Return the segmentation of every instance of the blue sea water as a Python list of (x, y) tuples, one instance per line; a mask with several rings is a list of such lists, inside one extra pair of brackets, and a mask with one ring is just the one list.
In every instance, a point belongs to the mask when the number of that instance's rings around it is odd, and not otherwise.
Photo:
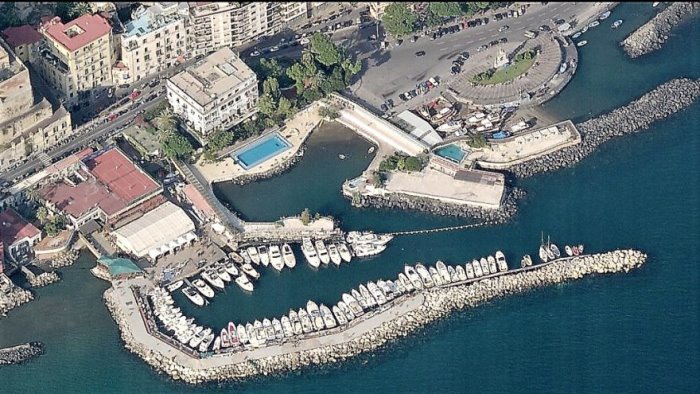
[[(376, 259), (312, 271), (305, 262), (281, 273), (266, 270), (252, 295), (244, 295), (233, 286), (206, 308), (192, 312), (203, 323), (219, 326), (231, 319), (241, 321), (277, 315), (302, 306), (309, 298), (328, 304), (359, 283), (395, 275), (408, 262), (442, 260), (455, 263), (503, 249), (510, 262), (517, 262), (523, 253), (535, 253), (542, 230), (559, 244), (581, 242), (592, 252), (624, 247), (640, 248), (649, 254), (648, 264), (632, 273), (603, 277), (595, 277), (493, 301), (481, 307), (457, 313), (379, 351), (340, 365), (302, 370), (286, 376), (261, 378), (248, 382), (205, 386), (209, 391), (290, 392), (522, 392), (545, 393), (576, 392), (624, 393), (639, 392), (700, 392), (700, 260), (700, 181), (696, 171), (700, 164), (700, 102), (686, 110), (652, 126), (648, 131), (608, 142), (575, 167), (516, 182), (529, 192), (513, 222), (502, 226), (398, 238)], [(63, 281), (37, 291), (38, 299), (0, 319), (0, 347), (38, 339), (46, 344), (47, 354), (25, 365), (0, 368), (1, 393), (50, 392), (188, 392), (203, 391), (160, 376), (126, 350), (100, 296), (108, 285), (88, 273), (95, 259), (85, 254), (76, 265), (63, 271)], [(354, 208), (340, 195), (340, 183), (361, 173), (371, 159), (366, 142), (343, 128), (328, 126), (312, 135), (306, 155), (298, 165), (282, 176), (242, 187), (221, 184), (216, 192), (248, 220), (271, 220), (308, 209), (337, 217), (344, 228), (383, 231), (456, 225), (460, 220), (409, 212)], [(556, 117), (582, 120), (620, 106), (673, 77), (700, 78), (698, 19), (679, 28), (661, 51), (633, 61), (625, 57), (616, 43), (652, 15), (650, 2), (618, 6), (609, 20), (626, 19), (615, 32), (604, 25), (588, 31), (576, 76), (562, 93), (544, 107)], [(349, 157), (340, 162), (339, 152)]]

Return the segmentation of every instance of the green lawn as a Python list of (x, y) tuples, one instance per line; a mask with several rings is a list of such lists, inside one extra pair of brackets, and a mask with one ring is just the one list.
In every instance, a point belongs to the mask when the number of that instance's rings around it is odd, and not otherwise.
[(501, 84), (512, 80), (528, 71), (535, 61), (534, 55), (533, 58), (517, 60), (513, 62), (509, 65), (496, 71), (490, 78), (480, 81), (476, 81), (473, 76), (471, 80), (474, 84), (488, 85)]

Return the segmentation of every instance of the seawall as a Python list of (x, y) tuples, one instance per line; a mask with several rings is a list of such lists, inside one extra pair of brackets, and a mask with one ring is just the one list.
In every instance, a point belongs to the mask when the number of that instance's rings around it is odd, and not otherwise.
[[(300, 341), (292, 344), (276, 345), (226, 356), (195, 359), (169, 346), (167, 355), (148, 347), (148, 341), (136, 341), (128, 322), (129, 317), (112, 288), (105, 292), (105, 301), (119, 327), (126, 347), (158, 371), (178, 380), (194, 384), (201, 383), (248, 379), (256, 376), (285, 373), (305, 367), (340, 362), (361, 353), (372, 351), (396, 339), (404, 336), (456, 310), (480, 305), (489, 300), (511, 294), (518, 294), (532, 289), (570, 281), (592, 275), (601, 275), (627, 272), (640, 266), (646, 261), (646, 254), (636, 250), (616, 250), (611, 252), (560, 259), (549, 263), (534, 266), (467, 283), (432, 289), (402, 296), (393, 301), (392, 305), (374, 315), (370, 319), (382, 319), (383, 323), (356, 336), (350, 332), (368, 321), (326, 337), (326, 342), (337, 339), (336, 343), (325, 345), (318, 339)], [(265, 357), (268, 352), (276, 355)]]
[(684, 78), (674, 79), (659, 86), (628, 104), (613, 111), (577, 124), (577, 128), (582, 135), (582, 143), (552, 153), (513, 167), (508, 170), (517, 177), (527, 177), (537, 174), (572, 166), (593, 152), (599, 146), (612, 138), (635, 133), (648, 129), (652, 123), (663, 119), (680, 111), (693, 104), (700, 95), (700, 80)]
[(657, 14), (656, 16), (633, 32), (624, 40), (620, 44), (625, 52), (632, 58), (636, 58), (654, 51), (660, 49), (667, 40), (672, 29), (686, 18), (699, 10), (700, 10), (700, 3), (694, 2), (674, 2), (665, 9)]

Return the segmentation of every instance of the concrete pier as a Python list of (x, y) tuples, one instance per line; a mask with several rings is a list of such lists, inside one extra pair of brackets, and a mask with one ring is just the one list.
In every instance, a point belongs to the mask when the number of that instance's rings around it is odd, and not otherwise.
[(219, 354), (202, 359), (189, 351), (185, 351), (151, 335), (153, 324), (143, 318), (147, 306), (132, 288), (148, 289), (151, 284), (142, 278), (114, 284), (113, 288), (105, 292), (105, 301), (120, 328), (126, 347), (152, 366), (175, 379), (191, 383), (198, 383), (239, 379), (286, 372), (306, 366), (337, 362), (367, 351), (371, 351), (394, 339), (401, 337), (457, 309), (476, 306), (496, 297), (519, 293), (535, 288), (581, 278), (588, 275), (625, 272), (643, 265), (647, 255), (635, 250), (617, 250), (607, 253), (572, 257), (505, 272), (423, 291), (405, 294), (343, 327), (299, 337), (299, 339), (261, 348)]

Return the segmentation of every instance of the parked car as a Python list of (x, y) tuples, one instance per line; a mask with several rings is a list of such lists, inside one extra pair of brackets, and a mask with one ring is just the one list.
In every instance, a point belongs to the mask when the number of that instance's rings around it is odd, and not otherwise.
[(539, 31), (549, 31), (550, 29), (551, 28), (547, 25), (542, 25), (539, 27)]
[(508, 42), (507, 37), (501, 37), (503, 38), (499, 39), (499, 43), (501, 43), (502, 44), (507, 42), (507, 40)]
[(420, 57), (425, 56), (426, 52), (424, 51), (419, 51), (414, 54), (418, 57)]
[(508, 25), (504, 25), (502, 26), (497, 30), (500, 32), (506, 31), (510, 28), (509, 27)]

